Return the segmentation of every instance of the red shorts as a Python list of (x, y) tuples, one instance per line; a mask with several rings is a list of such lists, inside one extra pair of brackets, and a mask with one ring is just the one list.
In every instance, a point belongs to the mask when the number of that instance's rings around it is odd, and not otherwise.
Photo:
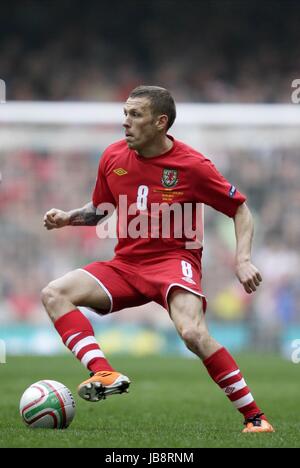
[(201, 288), (201, 263), (188, 259), (180, 254), (175, 257), (162, 257), (140, 261), (130, 259), (130, 261), (116, 257), (112, 260), (107, 262), (94, 262), (82, 268), (83, 271), (92, 276), (105, 291), (109, 297), (111, 302), (111, 308), (109, 312), (118, 311), (125, 308), (133, 307), (142, 305), (152, 301), (156, 302), (168, 310), (168, 295), (171, 289), (178, 287), (189, 291), (203, 298), (203, 308), (206, 309), (206, 301)]

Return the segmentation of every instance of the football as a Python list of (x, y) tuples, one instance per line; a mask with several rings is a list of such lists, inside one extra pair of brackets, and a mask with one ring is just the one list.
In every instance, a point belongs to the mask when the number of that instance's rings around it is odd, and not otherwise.
[(75, 402), (72, 394), (68, 388), (63, 384), (59, 382), (51, 380), (41, 380), (31, 385), (26, 389), (21, 398), (20, 403), (20, 415), (25, 424), (31, 428), (64, 429), (68, 427), (74, 418), (75, 412)]

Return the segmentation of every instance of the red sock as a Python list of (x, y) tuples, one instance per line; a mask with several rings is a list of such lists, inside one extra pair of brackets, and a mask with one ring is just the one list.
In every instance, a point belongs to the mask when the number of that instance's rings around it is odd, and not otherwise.
[(106, 359), (97, 342), (94, 335), (94, 331), (89, 321), (79, 310), (75, 309), (58, 319), (54, 324), (64, 343), (84, 366), (94, 373), (101, 371), (114, 371)]
[[(252, 395), (235, 361), (228, 351), (223, 347), (206, 359), (203, 362), (207, 369), (209, 374), (224, 392), (236, 408), (247, 418), (251, 417), (258, 413), (262, 412), (256, 404)], [(261, 419), (265, 419), (263, 415)]]

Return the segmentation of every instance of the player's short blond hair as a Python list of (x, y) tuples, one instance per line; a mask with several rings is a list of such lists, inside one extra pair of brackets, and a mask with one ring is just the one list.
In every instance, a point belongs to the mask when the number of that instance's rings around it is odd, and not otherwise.
[(176, 118), (176, 107), (174, 99), (171, 94), (167, 89), (161, 87), (155, 86), (147, 86), (143, 85), (139, 86), (132, 90), (129, 96), (131, 98), (144, 97), (150, 100), (152, 113), (158, 115), (164, 114), (168, 116), (168, 121), (166, 129), (167, 130), (172, 126)]

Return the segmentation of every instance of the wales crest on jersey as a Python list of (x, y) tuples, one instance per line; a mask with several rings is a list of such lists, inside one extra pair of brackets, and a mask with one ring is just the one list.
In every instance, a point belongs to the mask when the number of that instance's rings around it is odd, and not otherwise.
[(163, 171), (162, 179), (161, 181), (163, 186), (167, 188), (175, 187), (178, 182), (178, 170), (176, 169), (169, 169), (165, 168)]

